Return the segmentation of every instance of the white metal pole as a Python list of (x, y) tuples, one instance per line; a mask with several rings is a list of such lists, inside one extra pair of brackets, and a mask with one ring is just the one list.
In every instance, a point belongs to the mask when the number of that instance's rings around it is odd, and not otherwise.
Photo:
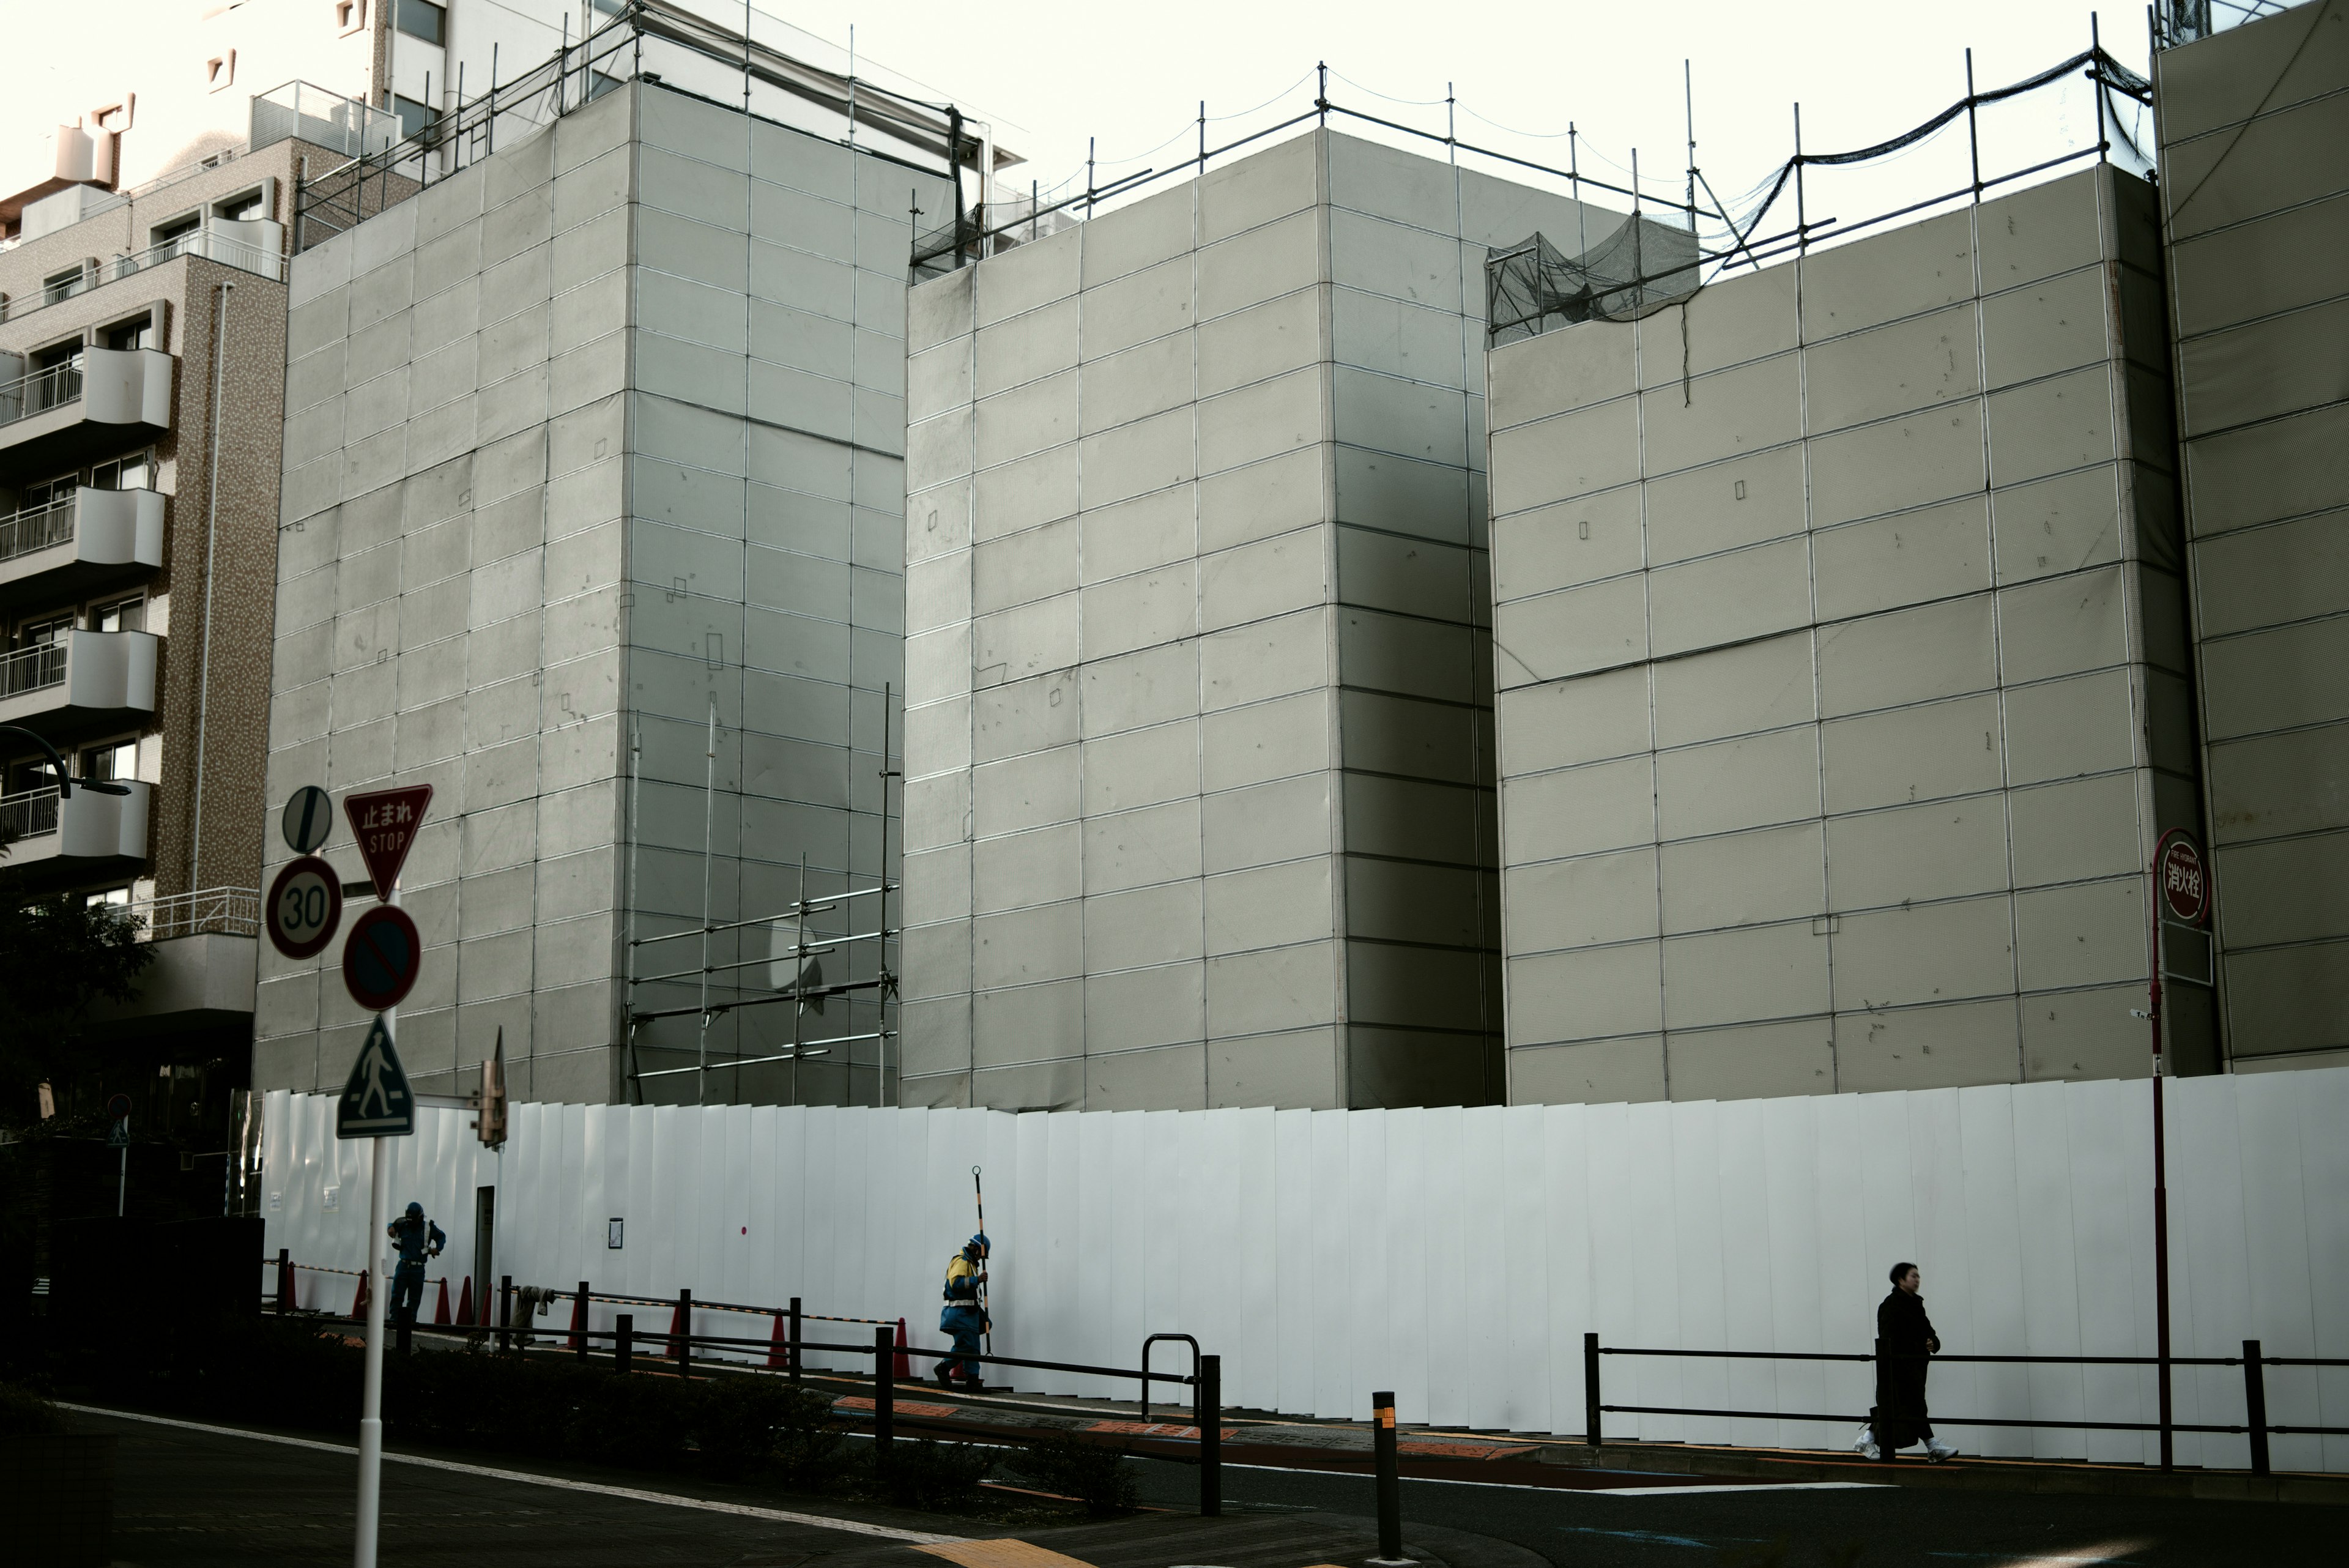
[(386, 1300), (381, 1260), (388, 1204), (387, 1139), (379, 1136), (372, 1140), (368, 1232), (367, 1277), (370, 1292), (366, 1344), (362, 1416), (359, 1433), (359, 1469), (354, 1568), (377, 1568), (382, 1440), (381, 1398)]
[[(381, 1393), (388, 1282), (382, 1264), (388, 1217), (387, 1137), (372, 1138), (367, 1266), (369, 1297), (359, 1438), (359, 1469), (354, 1568), (377, 1568), (382, 1445)], [(396, 1049), (397, 1005), (382, 1012), (386, 1031), (393, 1035)], [(394, 908), (400, 904), (397, 883), (385, 901)]]

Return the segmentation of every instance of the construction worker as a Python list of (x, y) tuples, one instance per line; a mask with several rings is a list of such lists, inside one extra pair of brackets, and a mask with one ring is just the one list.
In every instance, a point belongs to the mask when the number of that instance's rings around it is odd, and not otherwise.
[(389, 1223), (386, 1230), (398, 1254), (388, 1310), (395, 1326), (404, 1324), (412, 1325), (422, 1298), (427, 1259), (439, 1256), (448, 1240), (439, 1225), (427, 1220), (420, 1203), (410, 1201), (403, 1217)]
[(936, 1370), (939, 1384), (946, 1386), (958, 1370), (968, 1388), (975, 1391), (984, 1387), (980, 1366), (969, 1358), (981, 1355), (981, 1338), (992, 1327), (978, 1299), (988, 1278), (985, 1264), (989, 1251), (988, 1238), (982, 1232), (975, 1235), (951, 1258), (946, 1272), (940, 1331), (951, 1336), (956, 1357), (940, 1360)]

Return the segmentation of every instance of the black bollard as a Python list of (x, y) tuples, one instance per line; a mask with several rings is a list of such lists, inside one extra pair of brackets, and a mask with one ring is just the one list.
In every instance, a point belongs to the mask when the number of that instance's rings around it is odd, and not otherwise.
[(877, 1461), (885, 1467), (892, 1454), (894, 1415), (894, 1339), (890, 1327), (881, 1326), (874, 1329), (874, 1437)]
[(615, 1352), (615, 1371), (625, 1375), (632, 1370), (633, 1341), (633, 1314), (621, 1313), (616, 1320)]
[(1220, 1355), (1202, 1355), (1195, 1388), (1195, 1420), (1198, 1433), (1200, 1472), (1199, 1511), (1202, 1517), (1219, 1517), (1221, 1512), (1220, 1392)]
[(789, 1302), (789, 1320), (788, 1375), (790, 1382), (798, 1383), (802, 1376), (802, 1314), (801, 1298), (794, 1296)]
[(1374, 1563), (1392, 1563), (1406, 1561), (1402, 1558), (1400, 1511), (1399, 1465), (1394, 1395), (1390, 1391), (1373, 1393), (1374, 1420), (1374, 1452), (1379, 1551)]

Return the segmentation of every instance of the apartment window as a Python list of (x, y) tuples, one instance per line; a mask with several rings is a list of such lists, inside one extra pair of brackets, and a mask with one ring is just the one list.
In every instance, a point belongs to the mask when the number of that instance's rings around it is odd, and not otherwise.
[(86, 907), (127, 909), (131, 901), (131, 889), (127, 886), (88, 893), (85, 897)]
[(367, 7), (364, 0), (336, 0), (334, 9), (336, 27), (339, 33), (347, 34), (359, 30), (366, 25)]
[[(84, 483), (90, 488), (105, 490), (154, 489), (154, 455), (150, 449), (94, 465)], [(70, 476), (56, 483), (65, 489), (70, 489), (76, 481)]]
[(70, 614), (32, 619), (20, 624), (14, 639), (14, 648), (20, 649), (60, 644), (75, 628), (75, 618)]
[(399, 31), (429, 44), (441, 45), (445, 43), (446, 14), (443, 7), (428, 0), (397, 0), (396, 25)]
[(103, 339), (105, 348), (117, 350), (146, 349), (155, 348), (153, 320), (151, 315), (112, 326), (104, 331)]
[(403, 140), (416, 138), (429, 130), (439, 117), (428, 105), (396, 94), (393, 99), (393, 108), (399, 120)]
[(625, 9), (625, 0), (592, 0), (593, 9), (602, 15), (616, 16)]
[(85, 279), (84, 269), (78, 265), (72, 269), (46, 276), (43, 281), (43, 304), (53, 305), (71, 297), (82, 290)]
[(207, 60), (205, 67), (207, 90), (222, 91), (233, 83), (235, 71), (236, 51), (232, 49)]
[(56, 777), (53, 770), (45, 758), (14, 763), (7, 769), (6, 794), (16, 794), (30, 791), (56, 787)]
[(157, 262), (167, 260), (180, 254), (191, 243), (201, 226), (201, 213), (190, 213), (151, 228), (150, 234), (151, 250)]
[(265, 194), (257, 189), (215, 204), (214, 211), (217, 215), (229, 221), (247, 221), (266, 219), (267, 215)]
[(136, 631), (143, 628), (143, 597), (95, 607), (90, 613), (89, 629), (97, 631)]
[(57, 478), (27, 483), (23, 489), (22, 508), (27, 511), (42, 507), (70, 496), (78, 486), (78, 475), (67, 474)]
[(120, 740), (86, 748), (82, 752), (79, 777), (101, 781), (131, 780), (136, 778), (138, 745), (135, 740)]

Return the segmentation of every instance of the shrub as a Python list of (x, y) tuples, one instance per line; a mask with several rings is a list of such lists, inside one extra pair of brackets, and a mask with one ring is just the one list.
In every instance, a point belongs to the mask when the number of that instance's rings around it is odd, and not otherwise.
[(29, 1390), (7, 1384), (0, 1384), (0, 1437), (37, 1437), (61, 1433), (67, 1428), (63, 1417), (52, 1403)]
[(1095, 1517), (1132, 1512), (1137, 1505), (1138, 1474), (1124, 1461), (1124, 1449), (1091, 1442), (1069, 1433), (1054, 1432), (1034, 1437), (1003, 1464), (1043, 1490), (1081, 1501)]
[(969, 1444), (900, 1439), (894, 1442), (888, 1465), (878, 1465), (872, 1448), (864, 1449), (866, 1484), (897, 1506), (913, 1509), (937, 1509), (967, 1504), (992, 1466), (994, 1456), (987, 1449)]

